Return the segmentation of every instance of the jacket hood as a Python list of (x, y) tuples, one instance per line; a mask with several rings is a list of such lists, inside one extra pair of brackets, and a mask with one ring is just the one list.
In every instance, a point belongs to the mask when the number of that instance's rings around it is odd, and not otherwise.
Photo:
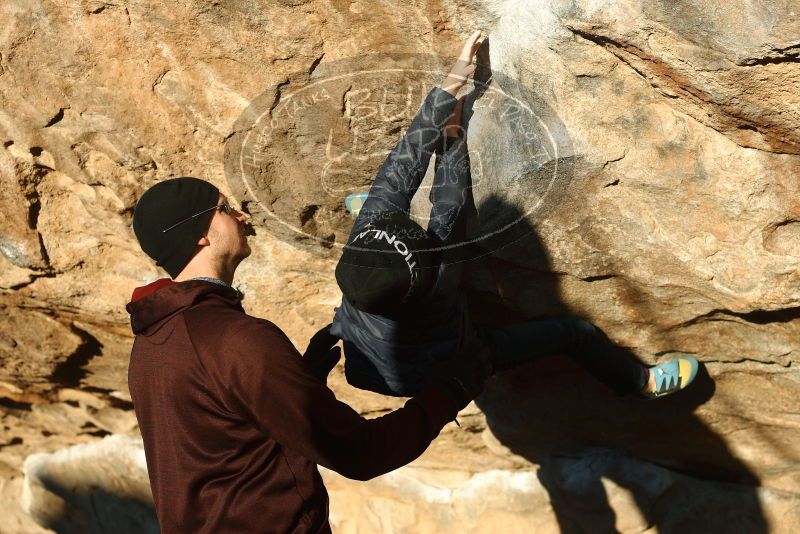
[(130, 302), (125, 307), (131, 317), (131, 326), (134, 334), (138, 335), (169, 318), (191, 307), (198, 302), (210, 298), (216, 298), (235, 306), (240, 306), (241, 295), (234, 289), (210, 282), (199, 280), (193, 280), (182, 282), (175, 282), (169, 279), (161, 279), (147, 285), (135, 289)]

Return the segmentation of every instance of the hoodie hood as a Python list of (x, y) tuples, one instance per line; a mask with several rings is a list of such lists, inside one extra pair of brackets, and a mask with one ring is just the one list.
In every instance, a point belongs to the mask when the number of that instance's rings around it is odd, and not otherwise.
[(179, 283), (169, 279), (161, 279), (147, 285), (135, 289), (130, 302), (125, 307), (131, 317), (131, 325), (133, 333), (137, 335), (155, 327), (167, 319), (191, 307), (198, 302), (207, 298), (214, 298), (219, 299), (233, 306), (240, 307), (241, 296), (236, 290), (213, 283), (200, 280), (192, 280)]

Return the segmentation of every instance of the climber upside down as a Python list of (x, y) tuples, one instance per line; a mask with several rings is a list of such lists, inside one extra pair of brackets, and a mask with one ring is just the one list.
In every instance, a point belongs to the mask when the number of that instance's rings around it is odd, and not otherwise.
[[(343, 340), (346, 378), (352, 386), (388, 395), (413, 396), (444, 375), (452, 378), (447, 382), (464, 406), (481, 392), (489, 375), (502, 372), (549, 354), (567, 354), (618, 395), (639, 395), (646, 398), (658, 398), (687, 387), (697, 375), (698, 361), (687, 355), (648, 368), (615, 346), (598, 327), (576, 316), (560, 316), (507, 325), (481, 325), (472, 322), (459, 287), (464, 266), (451, 252), (466, 236), (466, 217), (474, 207), (465, 125), (462, 120), (463, 99), (455, 96), (476, 68), (472, 61), (483, 39), (478, 30), (468, 38), (454, 66), (441, 86), (432, 88), (407, 131), (380, 168), (369, 193), (349, 195), (344, 204), (357, 217), (336, 269), (336, 279), (344, 297), (336, 310), (330, 332)], [(432, 205), (427, 230), (413, 221), (409, 214), (411, 201), (435, 152), (435, 174), (430, 196)]]

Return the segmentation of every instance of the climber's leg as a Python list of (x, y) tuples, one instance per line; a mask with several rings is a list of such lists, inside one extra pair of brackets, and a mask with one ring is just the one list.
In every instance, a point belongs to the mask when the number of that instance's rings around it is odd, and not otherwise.
[(514, 368), (524, 363), (548, 355), (565, 354), (570, 356), (596, 378), (621, 395), (641, 392), (645, 388), (649, 374), (646, 368), (634, 358), (613, 344), (601, 330), (587, 321), (576, 317), (565, 316), (531, 321), (515, 324), (494, 326), (482, 325), (478, 327), (478, 334), (482, 341), (493, 347), (496, 357), (496, 370), (500, 372)]

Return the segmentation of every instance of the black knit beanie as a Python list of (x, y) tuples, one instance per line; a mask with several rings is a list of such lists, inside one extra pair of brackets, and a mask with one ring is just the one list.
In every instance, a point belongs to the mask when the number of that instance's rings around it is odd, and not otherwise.
[[(219, 189), (206, 181), (192, 177), (180, 177), (159, 182), (147, 190), (138, 201), (133, 215), (133, 229), (143, 251), (156, 261), (157, 265), (162, 266), (173, 279), (181, 272), (191, 259), (197, 247), (198, 240), (207, 230), (215, 211), (211, 210), (192, 218), (192, 216), (219, 203)], [(190, 219), (165, 232), (164, 230), (186, 219)]]
[(410, 219), (407, 214), (394, 212), (381, 214), (373, 219), (363, 230), (352, 236), (344, 248), (335, 272), (336, 280), (346, 299), (355, 307), (369, 313), (389, 316), (413, 309), (415, 304), (425, 295), (435, 282), (438, 264), (438, 254), (432, 250), (434, 245), (425, 230)]

